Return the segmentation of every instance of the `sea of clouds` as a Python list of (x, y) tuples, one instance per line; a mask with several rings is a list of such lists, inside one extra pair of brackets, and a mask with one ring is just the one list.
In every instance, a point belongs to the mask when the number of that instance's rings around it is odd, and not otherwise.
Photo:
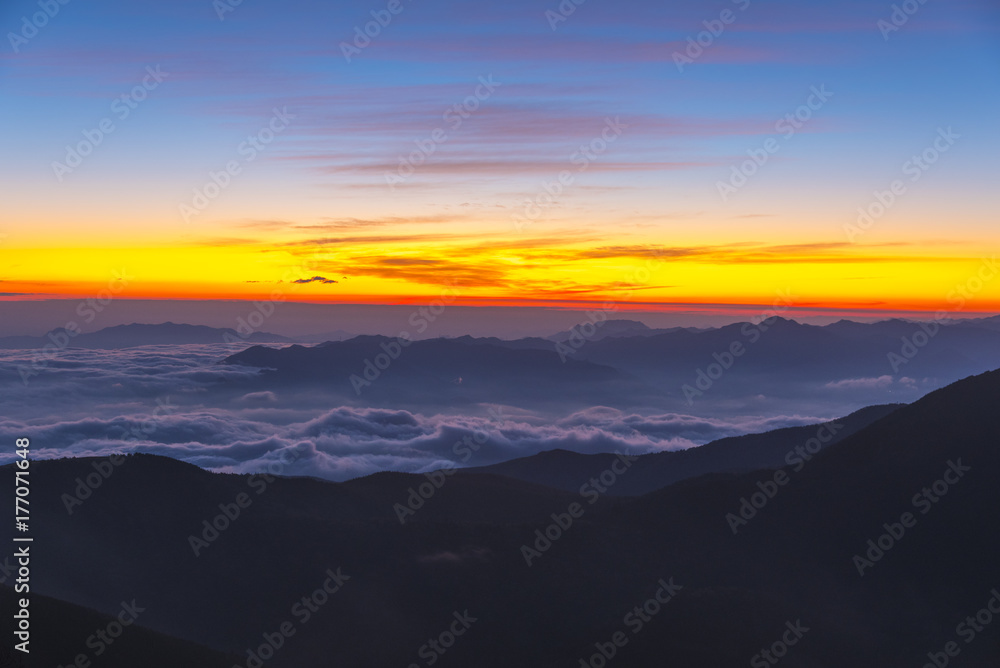
[[(553, 415), (511, 406), (477, 405), (461, 413), (339, 404), (319, 390), (298, 391), (293, 388), (246, 392), (258, 369), (218, 364), (232, 349), (221, 345), (149, 346), (114, 351), (70, 349), (57, 352), (40, 368), (37, 351), (0, 351), (0, 443), (28, 436), (36, 459), (138, 452), (165, 455), (215, 471), (257, 472), (295, 450), (294, 463), (282, 469), (285, 474), (311, 476), (340, 481), (384, 470), (421, 472), (454, 465), (481, 466), (558, 448), (587, 453), (620, 451), (635, 454), (688, 448), (724, 437), (818, 422), (827, 417), (801, 415), (704, 417), (674, 413), (653, 414), (598, 406)], [(455, 444), (469, 437), (482, 444), (467, 461), (457, 455)], [(34, 362), (37, 373), (24, 381), (18, 369)], [(9, 451), (0, 454), (0, 464), (13, 461)]]

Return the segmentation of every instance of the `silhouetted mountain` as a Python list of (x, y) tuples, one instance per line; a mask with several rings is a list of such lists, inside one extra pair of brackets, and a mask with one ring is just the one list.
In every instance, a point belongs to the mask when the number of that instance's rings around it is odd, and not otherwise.
[(660, 330), (652, 329), (643, 323), (638, 321), (622, 319), (609, 319), (605, 320), (587, 321), (569, 330), (556, 333), (546, 338), (551, 341), (564, 342), (574, 337), (584, 337), (590, 340), (598, 340), (609, 337), (622, 337), (649, 336), (659, 333), (664, 333), (680, 328), (675, 328), (668, 330)]
[(334, 331), (317, 334), (304, 335), (291, 338), (300, 343), (322, 343), (330, 341), (343, 341), (353, 338), (357, 335), (343, 330), (339, 329)]
[(568, 338), (564, 341), (529, 338), (510, 341), (469, 337), (423, 340), (398, 350), (396, 339), (369, 335), (307, 348), (294, 346), (276, 351), (258, 346), (228, 357), (224, 362), (266, 368), (256, 382), (257, 390), (278, 384), (313, 383), (340, 395), (344, 401), (359, 399), (383, 405), (417, 402), (450, 405), (484, 402), (507, 403), (528, 408), (557, 402), (576, 407), (603, 405), (619, 407), (654, 406), (660, 409), (733, 413), (735, 402), (757, 401), (753, 411), (785, 405), (789, 411), (809, 411), (820, 405), (846, 413), (862, 405), (912, 399), (959, 378), (1000, 366), (1000, 330), (970, 322), (942, 326), (896, 319), (875, 323), (838, 322), (820, 328), (777, 317), (760, 323), (738, 323), (714, 329), (651, 330), (631, 321), (610, 321), (615, 335)]
[[(869, 407), (837, 420), (816, 425), (785, 428), (762, 433), (720, 439), (701, 446), (685, 450), (646, 454), (635, 458), (627, 475), (617, 482), (611, 493), (617, 496), (635, 496), (645, 494), (683, 480), (713, 473), (739, 473), (765, 468), (776, 468), (786, 465), (786, 459), (794, 449), (820, 434), (823, 440), (817, 438), (815, 448), (822, 449), (839, 442), (898, 409), (902, 404)], [(562, 450), (554, 450), (489, 466), (464, 469), (459, 474), (490, 473), (573, 492), (579, 490), (583, 481), (588, 481), (611, 467), (617, 458), (614, 454), (583, 454)]]
[(1000, 315), (990, 317), (974, 319), (960, 319), (953, 321), (959, 324), (976, 327), (980, 327), (998, 330), (1000, 330)]
[(544, 338), (536, 337), (529, 337), (511, 340), (506, 340), (495, 337), (474, 337), (466, 335), (465, 336), (453, 337), (448, 340), (469, 345), (489, 345), (513, 349), (536, 349), (550, 351), (554, 349), (552, 341)]
[(208, 344), (238, 342), (259, 343), (269, 342), (276, 343), (291, 342), (289, 338), (264, 332), (249, 332), (246, 336), (231, 328), (216, 328), (198, 325), (178, 324), (169, 322), (160, 324), (132, 324), (109, 327), (90, 333), (74, 333), (60, 327), (41, 337), (31, 337), (21, 336), (0, 338), (0, 349), (29, 348), (41, 348), (54, 345), (60, 348), (115, 349), (149, 345)]
[[(181, 666), (203, 668), (229, 668), (244, 657), (227, 655), (196, 644), (151, 631), (143, 626), (144, 602), (125, 599), (114, 615), (109, 615), (35, 593), (31, 595), (29, 610), (31, 615), (30, 655), (11, 649), (12, 642), (4, 642), (0, 650), (0, 665), (4, 668), (27, 668), (65, 666), (132, 666), (146, 668), (177, 668)], [(19, 609), (15, 600), (21, 596), (8, 587), (0, 585), (0, 607), (12, 613)], [(14, 638), (15, 627), (13, 614), (4, 614), (0, 623), (0, 631), (6, 639)], [(129, 621), (119, 634), (122, 619)], [(78, 663), (79, 656), (86, 657)]]
[(554, 350), (539, 350), (532, 346), (521, 348), (502, 346), (462, 339), (432, 339), (413, 342), (403, 349), (396, 339), (378, 336), (360, 336), (344, 342), (328, 342), (314, 347), (292, 346), (279, 349), (255, 346), (225, 358), (222, 363), (261, 367), (260, 386), (318, 384), (326, 390), (352, 399), (362, 395), (367, 400), (418, 402), (425, 398), (444, 404), (487, 402), (530, 402), (602, 397), (615, 392), (616, 388), (635, 384), (625, 375), (607, 366), (579, 360), (562, 360)]
[[(918, 324), (899, 320), (868, 324), (843, 321), (823, 327), (800, 324), (780, 317), (758, 324), (740, 323), (705, 331), (682, 330), (648, 337), (612, 338), (589, 342), (573, 353), (574, 358), (612, 366), (680, 396), (684, 383), (698, 390), (708, 386), (715, 395), (748, 395), (756, 392), (795, 397), (808, 382), (817, 386), (842, 380), (876, 378), (880, 376), (941, 379), (945, 382), (1000, 366), (1000, 331), (965, 325), (930, 327), (935, 334), (930, 338)], [(701, 388), (696, 383), (712, 364), (721, 367), (722, 373), (703, 379)], [(904, 338), (914, 340), (924, 345), (905, 346)], [(736, 345), (743, 352), (734, 356), (731, 352)], [(893, 365), (892, 353), (902, 360)]]
[[(271, 478), (260, 494), (246, 476), (219, 475), (158, 457), (130, 456), (70, 516), (62, 502), (96, 468), (90, 459), (32, 463), (32, 519), (37, 551), (32, 563), (37, 591), (112, 614), (125, 596), (149, 602), (145, 623), (160, 632), (237, 653), (261, 644), (263, 635), (291, 620), (296, 631), (266, 665), (299, 667), (426, 665), (429, 643), (462, 617), (471, 625), (440, 657), (442, 665), (551, 667), (584, 665), (621, 631), (613, 665), (645, 667), (672, 664), (697, 667), (769, 665), (759, 654), (783, 638), (795, 641), (779, 665), (815, 668), (917, 666), (955, 640), (964, 666), (995, 666), (1000, 659), (1000, 639), (988, 624), (967, 644), (956, 626), (985, 607), (998, 586), (1000, 541), (989, 514), (1000, 505), (1000, 411), (1000, 371), (968, 378), (890, 413), (842, 441), (785, 468), (691, 478), (641, 497), (596, 499), (492, 476), (440, 474), (439, 485), (423, 475), (381, 474), (343, 484)], [(290, 613), (295, 603), (324, 585), (338, 568), (350, 578), (303, 625)], [(402, 525), (395, 509), (423, 487), (428, 497)], [(206, 520), (221, 527), (196, 557), (189, 536), (206, 532)], [(655, 602), (654, 595), (670, 596), (661, 583), (682, 586), (666, 606)], [(609, 493), (630, 475), (628, 470), (604, 481)], [(13, 468), (0, 469), (0, 485), (12, 486)], [(239, 493), (246, 493), (251, 503), (234, 516)]]

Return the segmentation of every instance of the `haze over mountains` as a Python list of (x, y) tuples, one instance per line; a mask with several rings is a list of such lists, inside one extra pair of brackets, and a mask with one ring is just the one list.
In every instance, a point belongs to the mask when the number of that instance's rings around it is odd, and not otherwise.
[(4, 127), (0, 237), (0, 598), (1, 668), (1000, 668), (1000, 280), (997, 169), (1000, 153), (1000, 0), (764, 1), (633, 0), (325, 0), (2, 0), (9, 48), (0, 59)]
[[(152, 345), (227, 345), (223, 363), (265, 368), (256, 386), (318, 385), (344, 402), (363, 400), (380, 405), (426, 404), (431, 397), (445, 405), (489, 401), (507, 403), (562, 403), (566, 407), (604, 404), (616, 406), (640, 405), (713, 411), (720, 402), (760, 398), (784, 401), (817, 400), (836, 402), (830, 409), (848, 413), (836, 395), (857, 394), (852, 408), (893, 399), (909, 400), (962, 376), (1000, 366), (1000, 317), (923, 323), (901, 320), (860, 323), (845, 320), (821, 327), (777, 318), (708, 329), (685, 328), (651, 329), (636, 320), (610, 320), (588, 323), (548, 336), (509, 340), (466, 336), (413, 342), (381, 336), (353, 336), (341, 330), (329, 333), (331, 339), (310, 347), (254, 348), (250, 344), (291, 344), (292, 339), (243, 326), (238, 330), (168, 323), (122, 325), (84, 334), (58, 329), (42, 337), (0, 337), (0, 349), (34, 351), (33, 360), (76, 349), (121, 349)], [(298, 343), (315, 344), (323, 335), (299, 339)]]
[(200, 325), (178, 324), (168, 322), (160, 324), (133, 324), (108, 327), (89, 333), (59, 328), (39, 337), (25, 336), (0, 337), (0, 349), (30, 349), (56, 346), (60, 349), (73, 348), (114, 349), (151, 345), (175, 345), (223, 343), (243, 341), (269, 343), (292, 342), (288, 337), (256, 331), (239, 332), (233, 329), (208, 327)]
[[(65, 331), (70, 337), (71, 345), (62, 347), (103, 347), (114, 348), (144, 345), (153, 345), (202, 343), (207, 344), (220, 342), (228, 334), (248, 341), (316, 343), (345, 340), (358, 336), (342, 329), (299, 336), (281, 335), (264, 331), (242, 318), (237, 329), (168, 322), (158, 323), (133, 323), (106, 327), (90, 332), (57, 328), (41, 336), (20, 335), (0, 337), (0, 348), (9, 349), (34, 347), (53, 342), (49, 335), (58, 337)], [(610, 338), (648, 337), (679, 332), (699, 333), (735, 326), (651, 328), (639, 320), (593, 318), (569, 329), (546, 335), (539, 334), (533, 337), (511, 337), (455, 336), (435, 337), (432, 332), (413, 337), (417, 339), (436, 338), (467, 338), (486, 341), (503, 341), (515, 345), (520, 341), (544, 341), (563, 342), (581, 337), (589, 342)], [(844, 319), (827, 325), (802, 325), (822, 329), (828, 329), (844, 335), (854, 334), (864, 336), (878, 332), (891, 335), (901, 330), (903, 335), (911, 334), (905, 327), (922, 321), (897, 318), (873, 322), (861, 322)], [(1000, 330), (1000, 316), (982, 318), (952, 318), (938, 321), (942, 324), (994, 330)], [(773, 315), (769, 321), (786, 319)], [(751, 322), (756, 324), (762, 319), (758, 317)], [(744, 322), (734, 323), (742, 328)]]
[[(580, 666), (612, 644), (616, 665), (655, 665), (667, 657), (682, 666), (751, 665), (786, 635), (781, 665), (818, 667), (922, 665), (953, 641), (965, 666), (992, 666), (1000, 659), (1000, 637), (994, 623), (973, 627), (963, 621), (986, 608), (996, 594), (1000, 543), (987, 512), (999, 505), (1000, 371), (955, 382), (906, 407), (877, 407), (845, 418), (839, 434), (821, 425), (708, 445), (711, 463), (683, 474), (684, 459), (674, 454), (601, 460), (602, 472), (581, 465), (576, 487), (547, 465), (547, 456), (514, 463), (508, 472), (552, 482), (551, 488), (485, 471), (429, 475), (383, 473), (340, 484), (309, 479), (213, 474), (175, 460), (142, 455), (127, 458), (68, 514), (66, 500), (102, 460), (76, 459), (35, 462), (38, 592), (110, 615), (133, 598), (146, 608), (140, 623), (177, 641), (149, 637), (148, 651), (154, 654), (163, 643), (191, 642), (242, 656), (239, 665), (286, 621), (295, 629), (265, 665), (307, 667), (332, 665), (424, 665), (432, 653), (442, 665)], [(332, 572), (340, 584), (307, 619), (293, 611), (296, 601), (331, 582)], [(427, 645), (458, 619), (464, 632), (441, 654)], [(94, 628), (68, 617), (64, 637), (84, 639)], [(628, 496), (631, 475), (645, 478), (638, 496)], [(0, 471), (5, 484), (12, 484), (13, 468)], [(755, 455), (773, 463), (756, 471)]]
[[(468, 336), (407, 341), (372, 335), (305, 345), (269, 335), (182, 325), (129, 325), (78, 336), (47, 354), (32, 346), (0, 352), (0, 439), (31, 436), (38, 606), (42, 663), (64, 666), (131, 601), (144, 610), (107, 657), (108, 665), (196, 665), (244, 668), (284, 624), (292, 625), (264, 665), (307, 668), (331, 665), (459, 665), (594, 666), (612, 650), (617, 665), (655, 665), (666, 657), (691, 666), (753, 665), (791, 627), (801, 636), (780, 663), (791, 667), (917, 665), (957, 636), (956, 625), (985, 606), (996, 583), (1000, 540), (986, 522), (969, 521), (997, 503), (1000, 371), (1000, 330), (994, 318), (938, 325), (897, 320), (866, 324), (843, 321), (820, 328), (777, 318), (710, 329), (653, 329), (628, 320), (516, 340)], [(966, 665), (990, 665), (1000, 657), (1000, 642), (985, 629), (961, 651)], [(464, 631), (441, 653), (430, 642), (454, 624)], [(11, 567), (0, 559), (0, 579), (9, 587)]]
[[(0, 352), (0, 398), (7, 410), (0, 422), (0, 439), (31, 431), (42, 439), (36, 457), (99, 456), (123, 452), (167, 455), (217, 471), (252, 472), (266, 467), (283, 453), (304, 445), (309, 451), (288, 472), (342, 481), (382, 470), (421, 472), (450, 466), (483, 467), (552, 450), (592, 454), (620, 451), (632, 455), (685, 449), (725, 437), (834, 420), (867, 406), (908, 403), (961, 377), (1000, 366), (1000, 334), (996, 318), (957, 322), (947, 326), (898, 320), (868, 324), (843, 321), (822, 327), (775, 319), (711, 329), (675, 328), (659, 331), (631, 321), (609, 321), (592, 329), (584, 326), (545, 338), (506, 340), (494, 337), (433, 338), (406, 343), (389, 337), (365, 336), (317, 344), (278, 342), (255, 344), (247, 333), (183, 325), (130, 325), (74, 336), (66, 347), (8, 349)], [(483, 442), (467, 459), (455, 453), (454, 443), (477, 435)], [(0, 463), (11, 461), (10, 453), (0, 453)]]
[(745, 323), (704, 330), (679, 328), (655, 332), (621, 320), (605, 323), (612, 329), (601, 339), (601, 326), (558, 334), (552, 340), (533, 338), (510, 341), (464, 337), (415, 342), (401, 346), (398, 340), (385, 337), (363, 337), (309, 348), (293, 347), (279, 349), (257, 346), (227, 357), (224, 363), (263, 368), (254, 386), (264, 389), (295, 383), (315, 384), (347, 401), (362, 399), (379, 405), (424, 404), (441, 398), (449, 404), (493, 401), (518, 404), (652, 406), (678, 411), (731, 412), (738, 401), (756, 411), (773, 410), (776, 403), (801, 412), (820, 402), (842, 414), (863, 405), (903, 399), (907, 401), (956, 379), (1000, 366), (1000, 335), (995, 318), (947, 325), (894, 320), (870, 324), (842, 321), (819, 328), (776, 317), (759, 323)]

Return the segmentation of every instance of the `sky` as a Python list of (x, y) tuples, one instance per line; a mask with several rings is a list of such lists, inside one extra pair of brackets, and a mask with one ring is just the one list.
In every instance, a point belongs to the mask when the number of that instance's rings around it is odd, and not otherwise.
[(478, 3), (435, 0), (126, 2), (118, 0), (9, 0), (0, 7), (0, 120), (7, 129), (0, 141), (0, 301), (80, 300), (116, 288), (115, 296), (133, 300), (281, 300), (338, 304), (416, 304), (447, 296), (460, 306), (578, 309), (611, 302), (625, 309), (711, 313), (721, 307), (769, 304), (789, 293), (809, 313), (909, 313), (949, 308), (956, 289), (965, 290), (961, 308), (971, 313), (1000, 312), (1000, 282), (976, 279), (998, 249), (996, 179), (1000, 139), (995, 119), (1000, 100), (1000, 8), (986, 0), (775, 2), (525, 1)]

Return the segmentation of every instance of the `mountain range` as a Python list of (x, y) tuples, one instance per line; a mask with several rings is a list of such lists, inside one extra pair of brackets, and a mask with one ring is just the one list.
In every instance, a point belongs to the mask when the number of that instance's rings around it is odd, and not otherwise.
[[(695, 448), (646, 454), (634, 457), (628, 476), (623, 476), (610, 493), (616, 496), (639, 496), (686, 479), (716, 473), (741, 473), (760, 469), (781, 467), (794, 450), (820, 433), (823, 437), (814, 447), (818, 451), (841, 441), (903, 406), (897, 404), (869, 407), (837, 420), (814, 425), (777, 429), (765, 433), (723, 438)], [(462, 475), (488, 473), (574, 492), (581, 487), (581, 481), (587, 481), (611, 467), (617, 458), (616, 454), (584, 454), (563, 450), (550, 450), (539, 454), (483, 467), (462, 468), (456, 472)]]
[(42, 336), (22, 336), (0, 337), (0, 349), (39, 349), (55, 346), (59, 348), (116, 349), (150, 345), (174, 345), (228, 343), (234, 342), (269, 343), (289, 343), (293, 340), (279, 335), (255, 331), (240, 332), (230, 328), (216, 328), (199, 325), (167, 323), (157, 324), (132, 324), (109, 327), (88, 333), (60, 328), (53, 330)]
[(555, 341), (536, 337), (509, 341), (493, 338), (457, 337), (405, 342), (382, 336), (366, 336), (309, 347), (253, 346), (224, 358), (223, 364), (261, 368), (259, 376), (249, 384), (248, 392), (306, 384), (331, 393), (344, 402), (361, 400), (381, 405), (434, 403), (442, 407), (495, 401), (528, 408), (543, 406), (648, 406), (676, 411), (766, 412), (780, 409), (809, 412), (819, 405), (842, 414), (870, 404), (911, 400), (965, 376), (1000, 367), (1000, 333), (991, 320), (943, 324), (891, 320), (875, 323), (839, 322), (820, 327), (775, 317), (760, 323), (739, 323), (709, 330), (679, 329), (637, 335), (617, 324), (618, 335)]
[[(68, 512), (65, 500), (100, 469), (103, 461), (84, 458), (32, 462), (36, 593), (112, 616), (132, 598), (146, 608), (140, 623), (152, 631), (144, 647), (151, 656), (170, 646), (241, 656), (240, 667), (281, 627), (291, 630), (265, 666), (507, 666), (656, 665), (715, 666), (768, 665), (824, 667), (922, 666), (949, 647), (960, 651), (963, 666), (993, 666), (1000, 662), (1000, 633), (984, 621), (977, 632), (965, 620), (986, 609), (1000, 583), (1000, 540), (988, 513), (999, 505), (1000, 371), (964, 378), (909, 405), (876, 407), (844, 418), (835, 435), (828, 424), (714, 444), (697, 467), (678, 455), (595, 460), (552, 467), (548, 460), (569, 461), (561, 452), (478, 472), (382, 473), (339, 484), (310, 479), (209, 473), (191, 465), (151, 455), (130, 455)], [(87, 638), (95, 622), (81, 614), (67, 618), (61, 632), (68, 638)], [(295, 606), (305, 598), (317, 607), (305, 621)], [(4, 485), (13, 485), (13, 466), (0, 470)], [(39, 628), (59, 622), (39, 616)]]

